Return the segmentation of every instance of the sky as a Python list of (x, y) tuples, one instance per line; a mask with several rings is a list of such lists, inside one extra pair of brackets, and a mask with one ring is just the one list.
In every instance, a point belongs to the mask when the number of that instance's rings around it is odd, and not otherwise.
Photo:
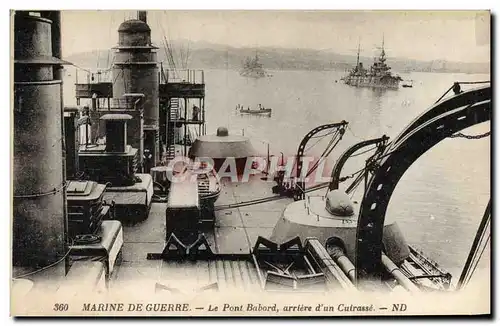
[[(372, 56), (380, 45), (384, 36), (386, 51), (389, 57), (400, 57), (421, 60), (439, 60), (473, 62), (490, 62), (489, 12), (483, 11), (296, 11), (157, 11), (148, 11), (148, 23), (152, 29), (153, 40), (159, 40), (162, 34), (166, 34), (169, 40), (181, 39), (221, 44), (237, 47), (263, 47), (306, 48), (331, 51), (342, 54), (355, 54), (359, 39), (363, 55)], [(125, 20), (136, 16), (136, 11), (62, 11), (63, 42), (63, 54), (67, 56), (75, 53), (109, 48), (116, 45), (118, 38), (117, 31), (119, 24)]]

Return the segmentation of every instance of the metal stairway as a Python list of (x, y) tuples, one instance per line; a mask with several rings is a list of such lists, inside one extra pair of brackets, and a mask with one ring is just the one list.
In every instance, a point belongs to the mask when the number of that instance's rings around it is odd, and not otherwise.
[(180, 106), (180, 102), (178, 98), (171, 98), (169, 102), (169, 107), (168, 111), (169, 115), (168, 124), (167, 147), (168, 148), (174, 144), (175, 144), (175, 123), (179, 118)]
[(173, 121), (178, 120), (179, 116), (180, 103), (179, 98), (171, 98), (170, 101), (170, 120)]
[(163, 155), (162, 159), (163, 163), (168, 164), (175, 156), (175, 146), (174, 148), (175, 140), (175, 134), (174, 130), (175, 126), (175, 123), (179, 118), (180, 103), (179, 98), (172, 98), (169, 100), (168, 113), (168, 123), (166, 144), (163, 149)]
[(198, 178), (198, 192), (200, 196), (205, 196), (209, 194), (209, 180), (207, 179)]

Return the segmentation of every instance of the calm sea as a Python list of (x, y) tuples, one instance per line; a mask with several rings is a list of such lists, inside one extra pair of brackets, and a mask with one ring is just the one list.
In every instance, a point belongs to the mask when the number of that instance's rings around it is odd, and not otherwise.
[[(423, 73), (404, 74), (402, 78), (413, 80), (413, 88), (403, 88), (384, 91), (349, 87), (340, 82), (342, 72), (272, 71), (273, 77), (256, 80), (241, 77), (237, 71), (227, 70), (205, 71), (206, 92), (207, 132), (214, 133), (219, 126), (226, 126), (233, 134), (244, 134), (252, 139), (256, 148), (265, 152), (268, 143), (272, 154), (293, 155), (305, 134), (317, 125), (344, 120), (348, 121), (350, 130), (330, 157), (331, 163), (349, 146), (364, 139), (379, 137), (384, 134), (394, 137), (417, 116), (426, 110), (456, 81), (471, 81), (490, 80), (490, 75)], [(398, 221), (410, 244), (421, 249), (453, 274), (456, 282), (463, 266), (490, 196), (490, 137), (477, 140), (448, 139), (440, 143), (414, 163), (400, 181), (391, 200), (387, 214)], [(273, 109), (272, 117), (241, 115), (235, 110), (237, 104), (254, 107), (260, 104)], [(75, 105), (73, 79), (65, 82), (65, 105)], [(469, 134), (477, 134), (490, 130), (490, 123), (484, 123), (462, 132)], [(490, 251), (488, 246), (479, 265), (479, 269), (489, 268)], [(327, 140), (317, 144), (308, 154), (319, 155), (327, 144)], [(363, 161), (357, 160), (346, 167), (346, 174), (360, 169)]]

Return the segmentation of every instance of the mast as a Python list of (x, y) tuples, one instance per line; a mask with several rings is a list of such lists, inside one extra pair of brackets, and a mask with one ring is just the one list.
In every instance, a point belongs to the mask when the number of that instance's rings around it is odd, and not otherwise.
[(383, 34), (382, 40), (382, 44), (380, 57), (380, 61), (384, 62), (385, 60), (385, 35)]
[(359, 63), (360, 49), (360, 37), (358, 40), (358, 45), (357, 56), (357, 60), (356, 67), (359, 67)]

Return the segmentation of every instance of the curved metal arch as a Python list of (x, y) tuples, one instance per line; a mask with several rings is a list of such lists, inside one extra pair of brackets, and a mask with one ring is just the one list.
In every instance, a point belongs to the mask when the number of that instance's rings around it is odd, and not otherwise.
[(454, 105), (460, 105), (459, 109), (448, 106), (449, 112), (444, 113), (416, 127), (403, 138), (395, 148), (388, 147), (383, 155), (377, 173), (373, 175), (368, 185), (360, 210), (357, 229), (356, 262), (357, 279), (380, 279), (382, 270), (381, 266), (382, 242), (383, 230), (386, 211), (393, 192), (399, 180), (410, 166), (423, 154), (439, 142), (457, 132), (464, 129), (491, 119), (491, 98), (464, 106), (461, 101), (453, 101)]
[(404, 137), (427, 121), (435, 118), (446, 112), (451, 108), (456, 108), (463, 107), (468, 105), (486, 100), (491, 99), (491, 85), (478, 88), (472, 89), (453, 96), (443, 101), (438, 102), (410, 123), (393, 141), (391, 147), (396, 146)]
[(306, 134), (299, 145), (296, 157), (296, 161), (295, 161), (297, 169), (296, 172), (296, 176), (298, 180), (297, 185), (298, 191), (294, 198), (297, 200), (305, 199), (304, 189), (306, 184), (300, 179), (302, 171), (303, 165), (302, 158), (304, 154), (305, 147), (309, 140), (316, 134), (324, 130), (334, 128), (344, 128), (348, 125), (348, 121), (342, 120), (341, 122), (337, 123), (324, 124), (313, 129)]
[(332, 171), (330, 185), (329, 183), (328, 189), (329, 191), (334, 190), (339, 188), (340, 178), (340, 174), (344, 166), (347, 161), (355, 152), (364, 147), (374, 144), (386, 144), (389, 139), (386, 135), (382, 136), (383, 137), (363, 141), (355, 144), (349, 148), (340, 156), (335, 165)]

